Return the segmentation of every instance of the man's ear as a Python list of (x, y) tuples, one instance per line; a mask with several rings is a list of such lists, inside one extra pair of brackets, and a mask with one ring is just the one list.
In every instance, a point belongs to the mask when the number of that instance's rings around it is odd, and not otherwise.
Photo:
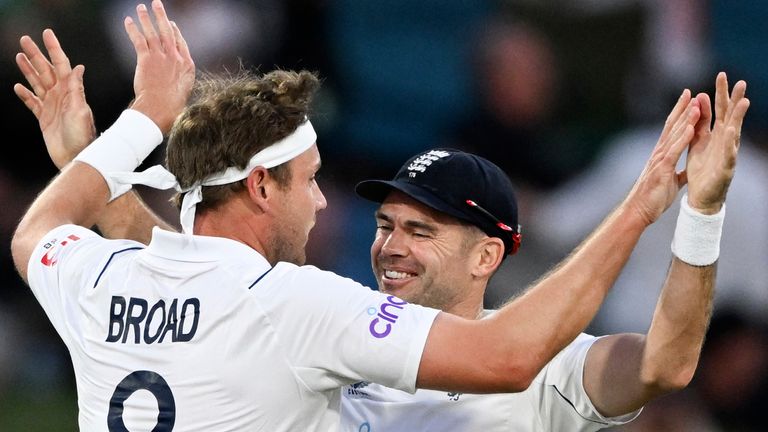
[(253, 203), (263, 211), (267, 211), (269, 209), (270, 201), (274, 194), (275, 183), (267, 169), (263, 167), (259, 166), (252, 170), (246, 179), (246, 187), (250, 198)]
[(478, 242), (474, 249), (476, 256), (475, 264), (471, 272), (473, 276), (480, 278), (489, 278), (499, 268), (504, 256), (504, 244), (502, 240), (496, 237), (486, 237)]

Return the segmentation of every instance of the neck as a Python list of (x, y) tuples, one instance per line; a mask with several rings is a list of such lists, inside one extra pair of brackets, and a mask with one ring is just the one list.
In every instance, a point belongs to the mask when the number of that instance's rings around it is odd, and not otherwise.
[(237, 196), (214, 208), (197, 212), (194, 225), (194, 233), (198, 235), (221, 237), (235, 240), (247, 245), (261, 254), (273, 265), (274, 264), (265, 247), (267, 237), (265, 235), (269, 230), (269, 226), (266, 220), (266, 215), (262, 213), (254, 213), (242, 198)]
[(480, 318), (484, 309), (483, 304), (483, 300), (485, 289), (485, 283), (483, 283), (480, 289), (471, 289), (468, 294), (454, 304), (444, 309), (444, 311), (464, 318), (466, 319), (475, 320)]

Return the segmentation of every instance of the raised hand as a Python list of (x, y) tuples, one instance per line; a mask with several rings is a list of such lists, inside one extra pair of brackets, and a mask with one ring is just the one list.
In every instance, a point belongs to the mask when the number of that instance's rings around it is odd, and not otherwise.
[(54, 164), (60, 169), (68, 163), (95, 138), (96, 132), (92, 112), (85, 98), (83, 83), (84, 66), (79, 65), (72, 69), (69, 60), (52, 30), (46, 29), (43, 33), (43, 41), (48, 52), (49, 60), (31, 38), (26, 35), (19, 40), (23, 52), (16, 55), (16, 63), (27, 81), (29, 88), (19, 83), (14, 85), (14, 92), (32, 112), (38, 120), (48, 152)]
[(690, 91), (686, 89), (682, 94), (666, 120), (664, 128), (656, 145), (640, 176), (634, 185), (627, 198), (625, 204), (636, 210), (648, 225), (655, 222), (668, 207), (672, 204), (680, 189), (685, 183), (685, 173), (676, 173), (676, 165), (683, 152), (689, 145), (694, 136), (694, 127), (700, 119), (701, 112), (699, 99), (691, 97)]
[(176, 24), (169, 21), (161, 1), (153, 0), (152, 7), (157, 27), (153, 23), (145, 4), (137, 5), (137, 13), (141, 31), (131, 17), (126, 17), (124, 22), (125, 28), (137, 54), (137, 65), (134, 80), (135, 99), (131, 107), (142, 112), (151, 118), (165, 134), (169, 131), (175, 119), (183, 109), (191, 91), (195, 76), (195, 68), (186, 43)]
[(750, 104), (749, 100), (745, 98), (746, 84), (743, 80), (736, 83), (729, 98), (727, 75), (721, 71), (716, 78), (715, 115), (713, 126), (709, 95), (704, 93), (698, 94), (696, 98), (700, 102), (702, 114), (696, 126), (695, 136), (689, 148), (685, 173), (688, 183), (688, 205), (705, 214), (713, 214), (719, 211), (725, 200), (728, 188), (735, 172), (736, 159), (740, 143), (740, 137), (743, 120)]

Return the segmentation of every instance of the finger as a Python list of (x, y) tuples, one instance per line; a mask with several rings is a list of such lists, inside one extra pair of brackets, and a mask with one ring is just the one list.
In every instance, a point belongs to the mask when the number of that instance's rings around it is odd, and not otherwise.
[(684, 113), (688, 104), (690, 100), (690, 91), (686, 88), (682, 93), (666, 120), (664, 128), (661, 134), (661, 140), (668, 136), (674, 126), (682, 113)]
[(745, 97), (746, 89), (746, 81), (740, 80), (734, 85), (729, 102), (728, 112), (725, 119), (726, 124), (729, 124), (734, 113), (735, 108), (741, 100)]
[(174, 32), (177, 49), (182, 56), (190, 61), (191, 61), (191, 55), (187, 44), (180, 30), (175, 22), (171, 20), (171, 24)]
[(701, 112), (701, 117), (708, 119), (707, 125), (711, 128), (712, 111), (712, 107), (711, 100), (708, 94), (704, 93), (700, 93), (695, 96), (698, 101)]
[(47, 92), (46, 88), (43, 85), (37, 71), (31, 63), (28, 57), (23, 53), (18, 53), (15, 58), (17, 65), (37, 97), (43, 98)]
[(720, 72), (717, 76), (716, 83), (715, 106), (715, 121), (724, 121), (728, 106), (728, 84), (726, 75), (724, 72)]
[(726, 169), (731, 170), (735, 167), (736, 162), (736, 158), (738, 151), (739, 147), (738, 143), (739, 141), (738, 136), (739, 132), (733, 127), (728, 127), (725, 132), (726, 142), (728, 143), (732, 143), (735, 145), (725, 146), (724, 147), (723, 164)]
[(682, 128), (683, 128), (688, 124), (691, 107), (691, 103), (690, 100), (688, 105), (683, 113), (679, 115), (676, 121), (665, 126), (667, 129), (666, 133), (660, 137), (654, 150), (653, 153), (662, 155), (662, 156), (668, 152), (670, 147), (674, 141), (679, 135)]
[(668, 148), (673, 146), (676, 141), (684, 134), (687, 127), (689, 126), (693, 127), (698, 121), (700, 115), (700, 111), (697, 99), (692, 99), (687, 109), (683, 116), (679, 119), (677, 123), (670, 133), (667, 146)]
[(677, 135), (669, 148), (669, 150), (665, 156), (666, 160), (670, 163), (672, 167), (676, 166), (679, 159), (683, 152), (689, 145), (694, 135), (694, 126), (688, 123)]
[(174, 31), (168, 18), (162, 3), (160, 0), (153, 0), (152, 7), (161, 41), (162, 45), (167, 52), (176, 46)]
[(700, 116), (698, 121), (695, 126), (695, 131), (697, 136), (706, 136), (710, 132), (712, 125), (712, 111), (710, 97), (705, 93), (700, 93), (695, 96), (700, 108)]
[(669, 151), (669, 149), (673, 144), (685, 130), (689, 126), (693, 126), (698, 120), (700, 111), (698, 106), (698, 102), (693, 98), (689, 103), (686, 110), (673, 126), (672, 130), (669, 133), (664, 143), (660, 146), (659, 150), (664, 152)]
[(730, 125), (735, 129), (736, 137), (735, 135), (736, 145), (737, 149), (740, 145), (740, 141), (741, 131), (743, 120), (750, 105), (750, 100), (746, 98), (742, 98), (736, 105), (733, 116), (731, 119)]
[(141, 33), (133, 19), (130, 17), (126, 17), (124, 21), (124, 26), (129, 38), (133, 45), (137, 55), (141, 55), (147, 53), (149, 49), (145, 38), (143, 34)]
[(744, 97), (745, 96), (747, 84), (744, 80), (739, 80), (734, 86), (731, 95), (731, 100), (733, 101), (738, 100)]
[(77, 95), (77, 97), (72, 97), (71, 100), (72, 108), (73, 112), (78, 113), (78, 117), (83, 121), (87, 121), (90, 126), (89, 137), (89, 141), (93, 140), (96, 135), (96, 131), (91, 110), (86, 101), (84, 89), (84, 84), (83, 79), (85, 67), (82, 65), (76, 65), (68, 83), (68, 90), (71, 95)]
[(67, 84), (70, 94), (76, 94), (80, 96), (79, 98), (75, 98), (73, 99), (85, 101), (84, 84), (83, 85), (84, 65), (78, 65), (73, 69), (73, 73), (70, 76)]
[(150, 50), (158, 48), (160, 44), (159, 40), (147, 8), (144, 4), (139, 4), (137, 7), (137, 13), (140, 25), (141, 25), (143, 35)]
[(64, 52), (59, 42), (54, 33), (50, 28), (43, 31), (43, 40), (47, 50), (55, 72), (58, 78), (68, 76), (72, 71), (69, 59)]
[(57, 82), (53, 71), (53, 67), (46, 57), (35, 42), (30, 37), (25, 35), (20, 38), (20, 46), (38, 75), (40, 84), (46, 89), (50, 89)]
[(39, 119), (39, 115), (42, 110), (42, 103), (38, 97), (30, 90), (21, 84), (20, 83), (16, 83), (13, 88), (14, 92), (31, 112)]

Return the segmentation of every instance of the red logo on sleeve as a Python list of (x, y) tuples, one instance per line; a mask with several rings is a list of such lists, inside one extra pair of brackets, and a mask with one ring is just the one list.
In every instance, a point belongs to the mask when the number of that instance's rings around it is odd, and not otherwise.
[(68, 244), (72, 242), (80, 240), (80, 238), (75, 235), (68, 235), (65, 239), (59, 242), (57, 238), (50, 241), (43, 245), (43, 248), (48, 250), (45, 254), (41, 259), (41, 263), (46, 266), (53, 267), (57, 262), (57, 256), (60, 250)]

